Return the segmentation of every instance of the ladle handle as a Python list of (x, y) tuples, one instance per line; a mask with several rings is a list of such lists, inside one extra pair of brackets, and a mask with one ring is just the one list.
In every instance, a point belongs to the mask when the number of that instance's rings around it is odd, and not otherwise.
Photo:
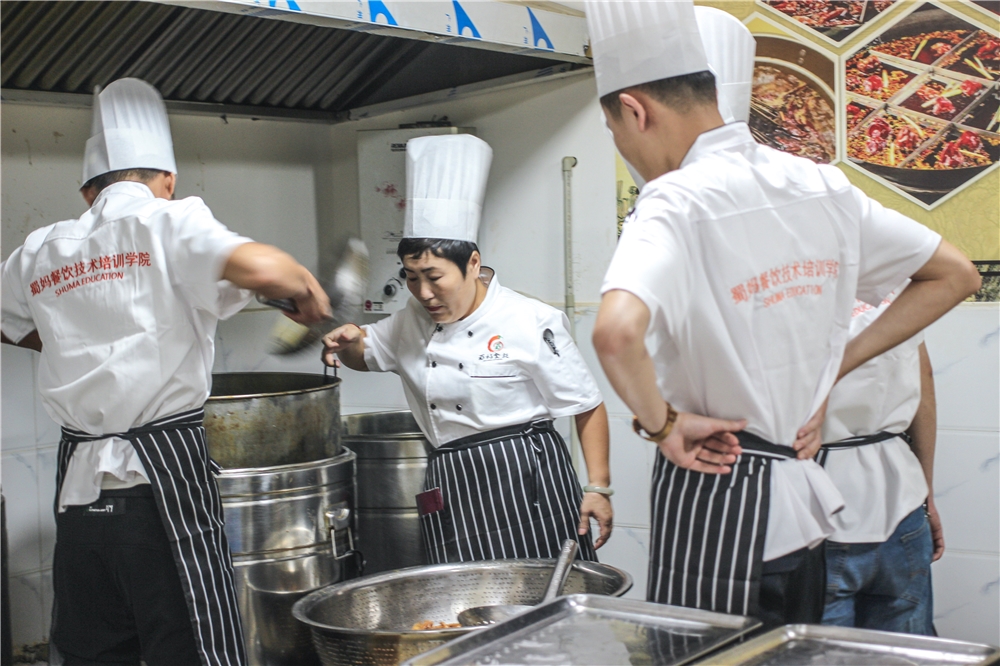
[(552, 600), (559, 596), (571, 570), (578, 548), (578, 543), (572, 539), (567, 539), (563, 544), (551, 578), (542, 601), (544, 603)]

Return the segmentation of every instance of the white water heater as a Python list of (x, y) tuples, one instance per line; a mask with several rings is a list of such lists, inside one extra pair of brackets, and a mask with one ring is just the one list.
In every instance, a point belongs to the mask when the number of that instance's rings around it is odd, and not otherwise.
[(405, 149), (408, 139), (430, 135), (475, 133), (474, 128), (440, 127), (424, 127), (389, 130), (363, 130), (358, 132), (358, 150), (360, 225), (361, 235), (369, 250), (370, 256), (369, 293), (365, 296), (364, 311), (369, 314), (390, 314), (403, 308), (410, 295), (406, 287), (401, 262), (395, 253), (403, 232), (406, 197)]

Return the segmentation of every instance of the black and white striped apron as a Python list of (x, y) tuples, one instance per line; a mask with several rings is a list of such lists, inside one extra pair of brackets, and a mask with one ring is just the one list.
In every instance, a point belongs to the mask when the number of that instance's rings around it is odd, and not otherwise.
[(654, 467), (651, 492), (652, 525), (647, 599), (655, 602), (734, 614), (753, 615), (758, 605), (770, 495), (770, 468), (773, 461), (794, 458), (796, 454), (791, 447), (775, 445), (749, 433), (741, 432), (736, 434), (743, 450), (728, 475), (709, 475), (681, 468), (659, 454)]
[(578, 536), (582, 492), (565, 443), (549, 419), (491, 431), (449, 442), (431, 453), (419, 503), (421, 507), (421, 531), (429, 563), (440, 563), (513, 558), (556, 558), (565, 539), (576, 539), (580, 545), (579, 558), (593, 562), (597, 559), (590, 535)]
[(885, 431), (880, 431), (870, 435), (853, 437), (840, 440), (822, 445), (820, 452), (816, 456), (817, 463), (824, 467), (831, 450), (853, 448), (877, 443), (898, 437), (909, 443), (910, 439), (908, 433), (892, 433)]
[(224, 532), (221, 500), (211, 467), (216, 464), (209, 458), (203, 424), (204, 410), (198, 409), (163, 418), (124, 433), (94, 436), (64, 427), (58, 453), (56, 504), (57, 513), (62, 484), (71, 458), (79, 443), (103, 440), (113, 436), (129, 441), (137, 452), (148, 475), (158, 509), (171, 546), (186, 599), (201, 661), (204, 666), (242, 666), (246, 660), (229, 546)]

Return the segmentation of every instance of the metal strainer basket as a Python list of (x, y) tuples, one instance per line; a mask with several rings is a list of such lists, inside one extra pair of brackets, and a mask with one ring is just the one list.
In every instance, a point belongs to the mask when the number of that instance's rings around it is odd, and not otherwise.
[[(324, 666), (382, 666), (394, 665), (467, 633), (482, 630), (478, 627), (425, 631), (412, 631), (413, 624), (423, 621), (454, 623), (459, 612), (471, 607), (495, 604), (537, 604), (542, 598), (556, 560), (493, 560), (407, 568), (329, 586), (311, 593), (294, 604), (293, 615), (311, 627), (313, 642)], [(605, 564), (576, 561), (567, 580), (563, 594), (586, 593), (621, 597), (631, 588), (632, 578), (628, 573)]]

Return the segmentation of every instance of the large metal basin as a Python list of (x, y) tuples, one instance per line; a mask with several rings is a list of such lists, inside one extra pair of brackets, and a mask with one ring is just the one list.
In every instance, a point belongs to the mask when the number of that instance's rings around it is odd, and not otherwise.
[(390, 411), (343, 416), (342, 444), (357, 455), (358, 494), (357, 499), (358, 530), (367, 561), (366, 572), (373, 573), (427, 564), (421, 537), (416, 495), (421, 492), (429, 454), (434, 449), (421, 432), (410, 411)]
[[(294, 617), (311, 628), (314, 645), (324, 666), (384, 666), (395, 665), (453, 639), (483, 628), (461, 628), (432, 631), (413, 631), (412, 624), (426, 620), (454, 623), (459, 612), (470, 607), (495, 604), (535, 604), (542, 600), (555, 560), (520, 560), (508, 559), (415, 567), (366, 577), (317, 590), (297, 602), (293, 608)], [(605, 564), (576, 561), (564, 587), (564, 594), (586, 593), (621, 597), (631, 588), (632, 578), (628, 573)]]
[(210, 456), (224, 469), (258, 468), (296, 464), (335, 457), (341, 453), (340, 436), (340, 379), (301, 373), (224, 373), (214, 375), (211, 395), (205, 405), (205, 425)]

